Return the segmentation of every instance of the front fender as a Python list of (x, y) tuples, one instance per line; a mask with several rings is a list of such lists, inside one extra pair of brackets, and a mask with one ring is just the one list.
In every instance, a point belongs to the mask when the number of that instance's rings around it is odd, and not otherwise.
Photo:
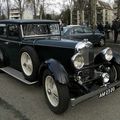
[(95, 56), (94, 61), (95, 64), (99, 64), (105, 62), (104, 56), (103, 55), (101, 51), (100, 53)]
[[(94, 59), (94, 63), (97, 64), (103, 63), (107, 61), (105, 60), (103, 55), (101, 51), (99, 54), (98, 53)], [(120, 65), (120, 54), (117, 52), (113, 52), (113, 57), (111, 61), (109, 62), (114, 63), (115, 63), (119, 65)]]
[(110, 61), (116, 63), (119, 65), (120, 65), (120, 54), (117, 52), (113, 52), (113, 59)]
[(52, 74), (57, 82), (63, 84), (67, 84), (69, 82), (68, 77), (68, 75), (65, 69), (62, 64), (61, 64), (57, 61), (53, 59), (50, 59), (46, 61), (45, 62), (42, 66), (41, 68), (40, 66), (40, 72), (42, 70), (49, 69)]

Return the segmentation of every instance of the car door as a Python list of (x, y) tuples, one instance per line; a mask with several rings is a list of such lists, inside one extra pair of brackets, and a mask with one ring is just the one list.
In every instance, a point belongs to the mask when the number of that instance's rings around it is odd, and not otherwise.
[(4, 44), (6, 47), (6, 51), (9, 58), (10, 64), (10, 66), (16, 69), (19, 69), (20, 67), (19, 58), (20, 44), (21, 46), (20, 35), (20, 28), (19, 30), (20, 26), (17, 24), (8, 24), (7, 27), (7, 39), (4, 43)]
[(90, 42), (95, 43), (96, 39), (97, 41), (97, 36), (90, 27), (84, 27), (83, 30), (84, 28), (84, 33), (85, 33), (87, 37)]

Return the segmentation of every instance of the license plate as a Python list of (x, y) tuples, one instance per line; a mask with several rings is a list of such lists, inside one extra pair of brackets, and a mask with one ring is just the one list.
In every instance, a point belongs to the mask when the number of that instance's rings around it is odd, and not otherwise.
[(115, 87), (113, 87), (104, 91), (99, 94), (99, 98), (106, 96), (115, 91)]

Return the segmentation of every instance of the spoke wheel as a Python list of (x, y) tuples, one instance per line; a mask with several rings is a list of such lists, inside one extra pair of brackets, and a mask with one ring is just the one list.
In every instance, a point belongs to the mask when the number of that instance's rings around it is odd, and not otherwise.
[(21, 65), (24, 72), (27, 76), (30, 76), (31, 75), (33, 71), (33, 67), (32, 60), (30, 56), (27, 52), (23, 52), (21, 56)]

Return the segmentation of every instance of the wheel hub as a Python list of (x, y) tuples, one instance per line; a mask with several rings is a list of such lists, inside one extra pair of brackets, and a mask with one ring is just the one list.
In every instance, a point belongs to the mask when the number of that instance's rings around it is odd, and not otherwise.
[(48, 89), (48, 94), (51, 95), (51, 91), (52, 90)]

